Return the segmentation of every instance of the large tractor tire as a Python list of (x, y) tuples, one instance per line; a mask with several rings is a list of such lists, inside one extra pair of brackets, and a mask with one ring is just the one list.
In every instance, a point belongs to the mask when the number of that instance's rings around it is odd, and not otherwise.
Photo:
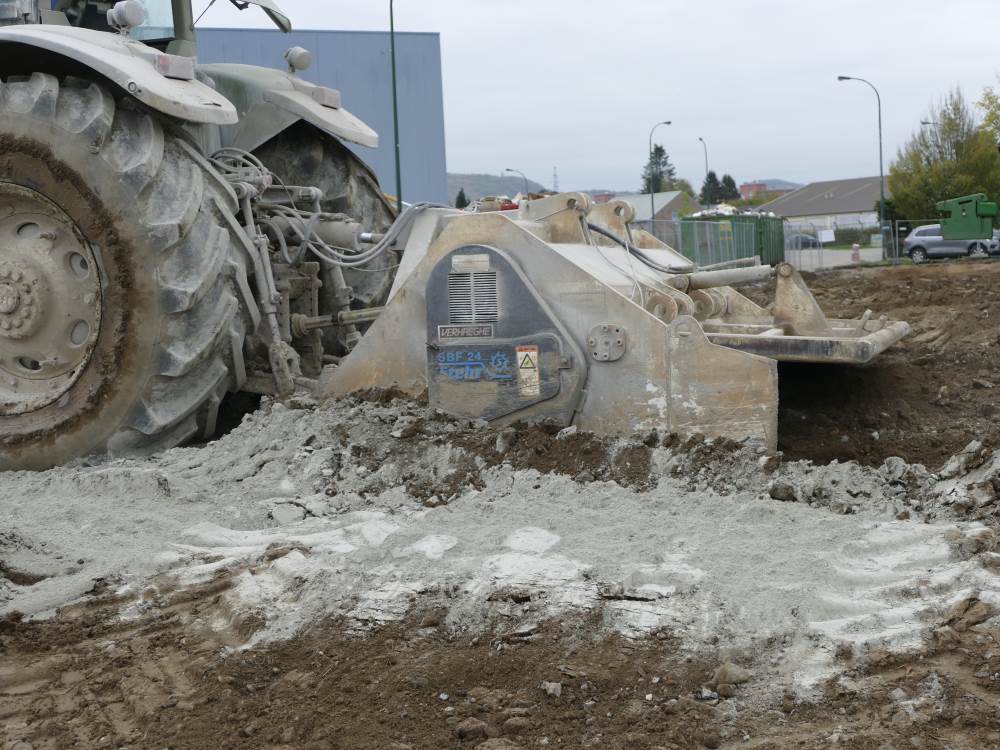
[(257, 312), (246, 285), (245, 238), (233, 219), (237, 198), (197, 151), (166, 120), (128, 99), (117, 102), (108, 89), (92, 81), (35, 74), (0, 82), (0, 469), (41, 469), (87, 455), (149, 454), (213, 432), (221, 398), (244, 378), (243, 345), (247, 322)]
[[(396, 218), (395, 212), (382, 193), (376, 177), (370, 168), (341, 142), (301, 120), (254, 151), (257, 157), (286, 184), (319, 187), (324, 193), (322, 207), (325, 212), (345, 214), (361, 224), (367, 232), (385, 233)], [(387, 252), (361, 270), (345, 269), (344, 278), (354, 291), (355, 300), (354, 307), (369, 307), (382, 304), (386, 301), (395, 273), (398, 257), (394, 252)]]

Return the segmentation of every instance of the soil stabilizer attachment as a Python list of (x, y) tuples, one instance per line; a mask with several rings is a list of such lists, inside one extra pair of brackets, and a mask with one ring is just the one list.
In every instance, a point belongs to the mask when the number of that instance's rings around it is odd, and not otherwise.
[[(908, 325), (865, 316), (856, 321), (827, 320), (795, 268), (756, 265), (701, 269), (647, 233), (631, 229), (632, 207), (622, 200), (594, 206), (585, 194), (567, 193), (524, 203), (517, 211), (468, 213), (447, 209), (426, 209), (408, 228), (402, 262), (387, 306), (348, 358), (325, 372), (320, 389), (331, 397), (366, 388), (395, 388), (414, 395), (426, 392), (431, 404), (453, 414), (502, 422), (545, 419), (599, 433), (617, 433), (655, 430), (746, 440), (773, 449), (777, 443), (778, 360), (864, 363), (910, 332)], [(772, 311), (764, 310), (732, 287), (765, 280), (777, 272), (777, 292)]]

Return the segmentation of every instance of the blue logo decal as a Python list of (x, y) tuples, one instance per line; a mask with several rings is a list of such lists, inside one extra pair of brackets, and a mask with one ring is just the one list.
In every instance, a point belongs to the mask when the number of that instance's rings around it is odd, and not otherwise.
[(513, 376), (510, 372), (510, 358), (508, 354), (502, 351), (494, 351), (489, 357), (489, 364), (484, 363), (484, 355), (483, 351), (459, 350), (450, 350), (437, 353), (436, 358), (439, 373), (454, 381), (503, 381), (512, 380)]

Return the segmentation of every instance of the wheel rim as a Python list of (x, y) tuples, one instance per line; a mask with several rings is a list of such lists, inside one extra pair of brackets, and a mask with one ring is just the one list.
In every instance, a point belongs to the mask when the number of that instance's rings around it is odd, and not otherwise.
[(72, 387), (90, 360), (98, 337), (102, 308), (102, 293), (98, 267), (93, 249), (67, 214), (40, 193), (16, 184), (0, 181), (0, 415), (14, 415), (35, 411), (60, 399)]

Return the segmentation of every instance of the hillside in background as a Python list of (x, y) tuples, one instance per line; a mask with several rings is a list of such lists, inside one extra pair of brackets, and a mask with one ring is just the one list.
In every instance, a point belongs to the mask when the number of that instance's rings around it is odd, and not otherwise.
[(752, 182), (761, 182), (766, 184), (769, 190), (793, 190), (804, 186), (802, 184), (776, 178), (764, 178), (766, 179), (754, 180)]
[[(448, 200), (453, 205), (459, 189), (464, 189), (467, 198), (471, 201), (487, 196), (507, 195), (512, 197), (523, 190), (524, 182), (519, 175), (504, 175), (448, 173), (447, 178)], [(545, 186), (528, 179), (528, 190), (535, 192), (542, 190)]]

